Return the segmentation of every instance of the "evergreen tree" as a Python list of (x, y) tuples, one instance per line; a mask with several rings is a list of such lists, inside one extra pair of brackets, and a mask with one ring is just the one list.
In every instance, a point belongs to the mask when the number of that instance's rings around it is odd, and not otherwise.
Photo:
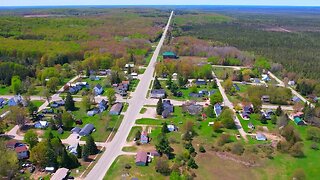
[(81, 158), (82, 156), (82, 148), (78, 142), (77, 150), (76, 148), (77, 154), (77, 158)]
[(75, 104), (72, 96), (71, 93), (68, 92), (66, 98), (65, 103), (65, 107), (66, 111), (73, 111), (75, 108)]
[(86, 145), (84, 145), (88, 147), (88, 149), (89, 155), (93, 155), (97, 154), (99, 150), (98, 149), (96, 145), (92, 136), (90, 134), (88, 137), (87, 135), (86, 141)]
[(156, 150), (161, 154), (166, 154), (168, 156), (171, 154), (172, 150), (172, 148), (171, 148), (168, 140), (166, 136), (164, 136), (166, 135), (161, 133), (158, 137), (158, 143), (156, 145)]
[(191, 157), (189, 160), (187, 165), (189, 165), (187, 166), (193, 169), (197, 169), (198, 167), (198, 166), (193, 158)]
[(161, 97), (158, 101), (156, 109), (156, 111), (158, 115), (162, 115), (163, 110), (164, 111), (162, 99)]
[(279, 116), (283, 113), (281, 106), (278, 106), (275, 113), (278, 117)]
[(173, 85), (172, 77), (170, 74), (166, 82), (166, 84), (168, 89), (171, 89), (172, 83)]
[(161, 132), (164, 134), (169, 132), (167, 125), (166, 121), (165, 123), (164, 121)]
[(82, 159), (85, 161), (87, 161), (90, 154), (89, 153), (89, 147), (86, 145), (84, 145), (82, 152)]
[(157, 75), (154, 80), (154, 84), (153, 89), (161, 89), (161, 85), (157, 77)]

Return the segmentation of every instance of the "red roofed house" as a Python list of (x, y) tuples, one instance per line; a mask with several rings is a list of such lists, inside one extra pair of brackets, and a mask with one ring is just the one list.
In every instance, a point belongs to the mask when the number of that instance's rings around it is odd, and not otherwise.
[(29, 154), (28, 149), (24, 144), (23, 146), (19, 146), (15, 148), (16, 154), (17, 152), (18, 159), (24, 159), (29, 157)]
[(136, 158), (135, 162), (137, 166), (146, 166), (147, 164), (148, 156), (146, 152), (140, 151), (136, 154)]
[(6, 149), (7, 148), (14, 150), (20, 143), (20, 142), (14, 139), (10, 139), (12, 140), (7, 141), (6, 145)]

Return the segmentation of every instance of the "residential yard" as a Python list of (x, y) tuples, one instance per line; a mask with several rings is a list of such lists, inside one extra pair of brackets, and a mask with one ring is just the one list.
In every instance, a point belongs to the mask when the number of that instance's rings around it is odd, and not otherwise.
[(10, 86), (0, 85), (0, 95), (11, 95), (12, 94), (11, 89), (11, 87)]
[(39, 108), (44, 102), (45, 101), (35, 100), (33, 101), (31, 102), (33, 102), (35, 106)]
[(96, 129), (96, 131), (92, 133), (92, 135), (95, 140), (96, 141), (100, 142), (104, 142), (108, 137), (114, 128), (117, 129), (117, 128), (121, 123), (123, 116), (109, 116), (109, 112), (108, 110), (104, 111), (101, 115), (98, 114), (94, 116), (88, 116), (86, 111), (80, 106), (78, 102), (76, 102), (76, 107), (79, 107), (79, 109), (75, 111), (72, 112), (72, 113), (76, 119), (81, 119), (83, 123), (83, 125), (75, 125), (81, 127), (82, 127), (89, 123), (93, 124)]
[(125, 146), (127, 147), (123, 147), (122, 150), (122, 151), (127, 152), (136, 152), (138, 148), (135, 146)]
[(213, 66), (212, 68), (214, 72), (218, 79), (225, 79), (227, 73), (229, 76), (229, 77), (233, 74), (234, 70), (235, 69), (225, 66), (227, 67), (215, 67)]
[[(115, 160), (106, 174), (104, 178), (106, 180), (111, 180), (109, 179), (117, 180), (137, 178), (140, 179), (153, 179), (162, 180), (167, 179), (162, 175), (156, 172), (155, 169), (155, 162), (154, 161), (148, 164), (148, 166), (136, 166), (135, 164), (135, 160), (134, 156), (129, 156), (124, 155), (120, 156)], [(129, 169), (125, 168), (126, 165), (128, 165), (132, 168)]]
[(136, 126), (132, 127), (132, 128), (127, 138), (127, 141), (130, 142), (134, 140), (135, 135), (138, 131), (142, 132), (142, 127), (140, 126)]
[(259, 117), (259, 115), (257, 114), (251, 114), (250, 119), (251, 120), (246, 120), (242, 119), (242, 118), (238, 113), (237, 115), (242, 125), (243, 129), (247, 132), (249, 131), (248, 125), (250, 121), (255, 127), (255, 130), (252, 132), (256, 132), (254, 131), (258, 130), (263, 127), (267, 127), (269, 131), (270, 132), (274, 131), (276, 127), (276, 124), (272, 124), (270, 120), (267, 120), (267, 124), (260, 123), (262, 122), (258, 119)]

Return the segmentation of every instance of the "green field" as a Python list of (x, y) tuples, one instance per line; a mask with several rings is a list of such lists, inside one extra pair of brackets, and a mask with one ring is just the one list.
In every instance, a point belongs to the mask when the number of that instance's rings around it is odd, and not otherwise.
[(135, 135), (138, 131), (142, 132), (142, 127), (138, 126), (133, 126), (135, 127), (131, 127), (133, 128), (131, 129), (129, 134), (127, 138), (127, 141), (130, 142), (134, 140)]

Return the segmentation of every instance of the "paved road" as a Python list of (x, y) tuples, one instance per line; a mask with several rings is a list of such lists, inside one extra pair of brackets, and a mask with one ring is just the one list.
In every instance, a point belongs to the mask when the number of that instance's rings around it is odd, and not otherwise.
[(247, 134), (242, 127), (242, 126), (239, 119), (238, 118), (235, 114), (236, 114), (234, 108), (233, 104), (232, 103), (228, 98), (223, 87), (222, 86), (220, 82), (216, 76), (214, 72), (212, 72), (213, 74), (213, 78), (214, 76), (217, 83), (219, 90), (220, 91), (223, 98), (224, 104), (224, 106), (228, 107), (234, 111), (234, 121), (237, 128), (241, 136), (247, 141)]
[(126, 139), (131, 129), (135, 122), (135, 118), (139, 113), (140, 110), (143, 106), (145, 102), (148, 89), (150, 83), (153, 78), (153, 75), (157, 58), (164, 41), (172, 18), (173, 12), (171, 12), (168, 22), (165, 28), (162, 36), (156, 49), (155, 50), (150, 62), (136, 89), (132, 99), (128, 101), (130, 105), (129, 105), (128, 109), (125, 114), (122, 122), (115, 136), (111, 142), (106, 145), (106, 149), (105, 151), (97, 163), (89, 173), (85, 179), (90, 180), (98, 180), (103, 179), (106, 173), (115, 159), (122, 153), (122, 148), (126, 143)]

